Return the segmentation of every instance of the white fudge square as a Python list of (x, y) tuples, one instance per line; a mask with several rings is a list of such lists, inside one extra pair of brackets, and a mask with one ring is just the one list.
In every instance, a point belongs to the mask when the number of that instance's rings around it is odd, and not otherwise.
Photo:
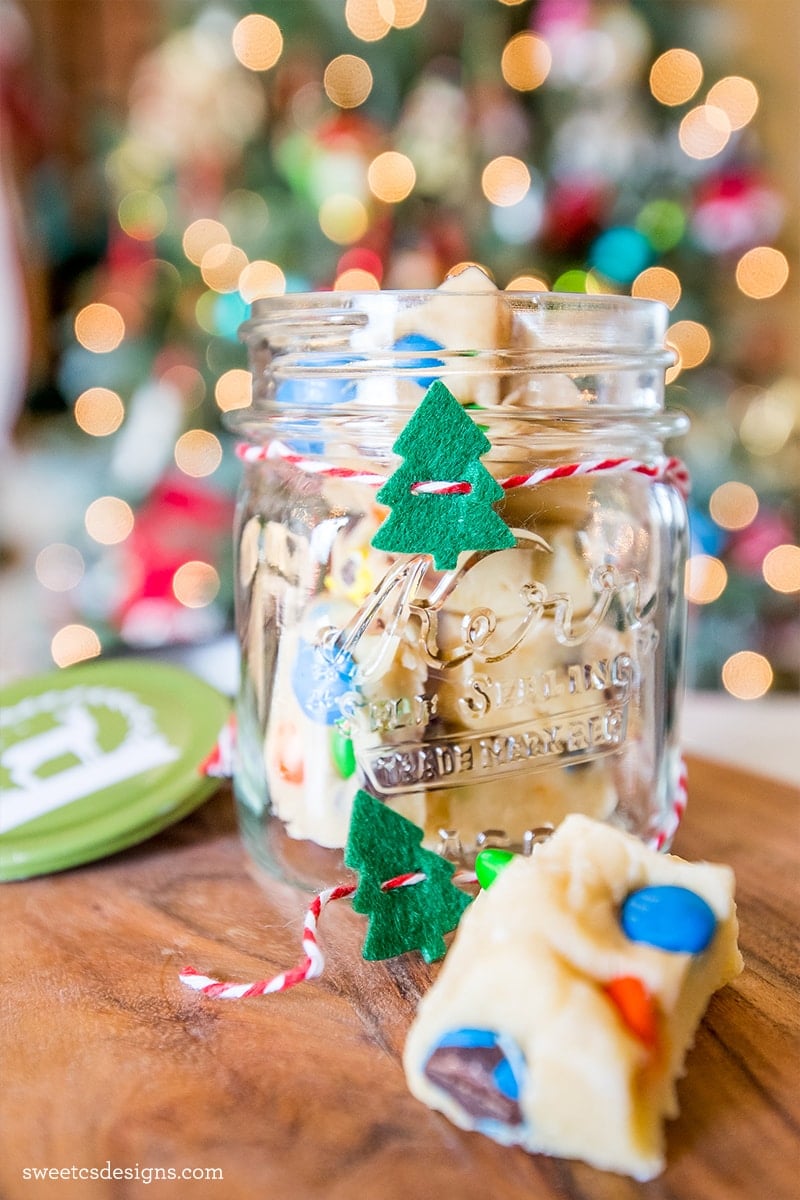
[[(408, 334), (417, 334), (430, 338), (451, 353), (464, 352), (458, 373), (439, 371), (443, 381), (462, 404), (476, 403), (480, 407), (489, 407), (499, 403), (500, 389), (497, 353), (508, 347), (511, 333), (512, 312), (503, 295), (485, 272), (476, 266), (469, 266), (447, 278), (423, 305), (400, 313), (397, 318), (395, 332), (398, 337)], [(453, 304), (453, 293), (460, 296), (459, 304)]]
[[(663, 1120), (678, 1114), (675, 1079), (683, 1073), (685, 1057), (711, 994), (741, 971), (732, 870), (724, 866), (690, 862), (650, 850), (632, 836), (581, 815), (570, 815), (531, 858), (515, 858), (467, 910), (436, 982), (423, 999), (405, 1045), (404, 1064), (411, 1092), (463, 1128), (478, 1130), (505, 1144), (520, 1144), (529, 1151), (574, 1158), (646, 1181), (664, 1167)], [(620, 919), (627, 898), (663, 888), (687, 890), (710, 910), (710, 941), (699, 953), (666, 949), (627, 936)], [(612, 994), (618, 980), (632, 980), (648, 999), (655, 1026), (652, 1039), (636, 1029)]]

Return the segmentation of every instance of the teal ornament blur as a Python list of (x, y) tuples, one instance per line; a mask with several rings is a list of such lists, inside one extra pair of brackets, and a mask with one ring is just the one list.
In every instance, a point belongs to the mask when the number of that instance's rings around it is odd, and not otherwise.
[(243, 299), (238, 291), (232, 291), (219, 295), (214, 302), (213, 311), (213, 320), (215, 332), (227, 340), (237, 342), (239, 326), (250, 317), (250, 305)]
[(653, 249), (647, 238), (639, 231), (631, 227), (619, 226), (608, 229), (599, 236), (590, 249), (589, 260), (592, 267), (608, 279), (621, 284), (629, 284), (654, 261)]

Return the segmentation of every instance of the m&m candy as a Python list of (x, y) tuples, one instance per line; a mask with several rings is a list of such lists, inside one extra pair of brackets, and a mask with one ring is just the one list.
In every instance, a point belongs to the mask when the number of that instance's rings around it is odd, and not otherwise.
[(707, 902), (694, 891), (677, 885), (652, 885), (629, 893), (621, 907), (620, 924), (625, 934), (632, 941), (646, 944), (671, 952), (698, 954), (708, 946), (713, 938), (717, 922), (715, 914)]
[(490, 1029), (465, 1027), (453, 1029), (440, 1038), (427, 1059), (424, 1072), (430, 1081), (453, 1098), (468, 1115), (476, 1120), (476, 1127), (481, 1128), (483, 1124), (500, 1122), (512, 1127), (523, 1122), (520, 1101), (526, 1074), (525, 1060), (519, 1047), (511, 1037)]
[(325, 648), (300, 639), (292, 676), (292, 686), (301, 709), (312, 720), (321, 724), (332, 725), (342, 717), (341, 698), (352, 690), (355, 664), (350, 656), (342, 651), (334, 656)]
[(402, 361), (403, 368), (412, 368), (427, 372), (418, 376), (415, 381), (420, 387), (427, 388), (437, 377), (436, 371), (445, 365), (443, 361), (431, 356), (431, 352), (435, 352), (443, 349), (441, 344), (424, 335), (416, 333), (411, 333), (402, 337), (395, 342), (393, 347), (395, 351), (400, 351), (404, 356), (411, 353), (418, 353), (420, 357)]
[(515, 856), (512, 851), (497, 847), (486, 847), (477, 854), (475, 862), (475, 872), (482, 889), (486, 890)]
[(331, 758), (338, 774), (344, 780), (350, 779), (355, 773), (357, 765), (352, 739), (335, 724), (331, 732), (330, 746)]

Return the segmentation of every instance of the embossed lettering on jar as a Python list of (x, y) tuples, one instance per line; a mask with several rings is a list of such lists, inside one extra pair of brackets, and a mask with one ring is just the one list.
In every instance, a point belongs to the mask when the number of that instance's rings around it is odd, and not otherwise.
[[(468, 862), (485, 842), (524, 846), (527, 834), (577, 811), (614, 823), (662, 847), (671, 839), (683, 803), (678, 721), (684, 643), (685, 473), (666, 440), (685, 430), (685, 418), (663, 408), (665, 308), (628, 298), (503, 293), (471, 268), (434, 292), (296, 295), (257, 302), (244, 332), (254, 376), (254, 405), (229, 417), (240, 436), (243, 473), (237, 513), (237, 622), (242, 658), (235, 787), (244, 836), (256, 859), (274, 873), (313, 887), (337, 876), (354, 794), (363, 787), (424, 828), (425, 844)], [(491, 506), (507, 531), (500, 549), (490, 549), (470, 530), (469, 482), (435, 475), (442, 448), (422, 424), (406, 457), (392, 449), (426, 397), (443, 395), (441, 384), (488, 440), (480, 460), (498, 497)], [(384, 549), (390, 509), (377, 494), (392, 477), (414, 501), (414, 538), (404, 552)], [(436, 560), (437, 532), (448, 520), (447, 538), (454, 565)]]

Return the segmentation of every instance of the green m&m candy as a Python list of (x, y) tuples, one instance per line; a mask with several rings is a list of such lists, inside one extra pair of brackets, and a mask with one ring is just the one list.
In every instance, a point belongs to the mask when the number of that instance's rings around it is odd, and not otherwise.
[(356, 759), (352, 739), (339, 728), (335, 726), (331, 732), (330, 749), (332, 759), (337, 772), (344, 781), (351, 778), (356, 770)]
[(490, 886), (502, 871), (515, 856), (512, 851), (496, 847), (486, 847), (477, 854), (475, 862), (475, 872), (481, 886), (485, 891)]

